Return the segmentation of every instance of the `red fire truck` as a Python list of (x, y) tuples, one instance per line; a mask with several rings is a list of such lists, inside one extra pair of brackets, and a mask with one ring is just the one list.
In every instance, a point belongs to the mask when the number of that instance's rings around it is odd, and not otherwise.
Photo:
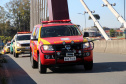
[(30, 43), (30, 59), (32, 67), (32, 68), (36, 68), (38, 67), (40, 73), (46, 73), (47, 69), (47, 68), (52, 67), (66, 65), (84, 65), (84, 68), (87, 70), (91, 70), (93, 67), (93, 46), (94, 46), (93, 42), (89, 41), (84, 37), (87, 37), (88, 35), (88, 33), (84, 33), (84, 35), (82, 34), (77, 26), (71, 23), (71, 20), (56, 20), (52, 21), (43, 21), (42, 24), (41, 24), (34, 26), (34, 28), (32, 32)]

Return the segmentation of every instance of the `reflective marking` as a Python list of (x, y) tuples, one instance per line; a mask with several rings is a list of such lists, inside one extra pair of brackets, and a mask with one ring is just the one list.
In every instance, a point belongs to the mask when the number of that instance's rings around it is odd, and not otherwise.
[(43, 44), (51, 44), (49, 42), (43, 39), (41, 39), (39, 40), (43, 42)]
[(71, 40), (68, 38), (61, 38), (61, 40)]

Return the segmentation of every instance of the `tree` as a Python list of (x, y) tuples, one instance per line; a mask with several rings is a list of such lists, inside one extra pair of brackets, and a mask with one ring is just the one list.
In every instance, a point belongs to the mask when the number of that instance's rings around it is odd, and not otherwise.
[(7, 15), (8, 14), (7, 11), (5, 11), (4, 7), (0, 6), (0, 37), (2, 41), (2, 42), (6, 43), (6, 42), (11, 40), (11, 39), (14, 35), (16, 33), (15, 31), (14, 33), (15, 29), (12, 25), (11, 27), (11, 23)]
[(114, 29), (110, 29), (110, 35), (111, 37), (115, 37), (116, 35), (116, 31)]
[(5, 27), (6, 15), (5, 9), (1, 6), (0, 7), (0, 34), (3, 35), (5, 30)]
[[(30, 29), (30, 0), (13, 0), (11, 1), (6, 4), (6, 8), (7, 8), (9, 12), (7, 16), (12, 19), (14, 20), (12, 21), (15, 28), (16, 26), (18, 32), (19, 31), (29, 31)], [(9, 14), (10, 12), (10, 16)]]
[(0, 37), (3, 42), (6, 43), (6, 42), (11, 40), (13, 36), (18, 32), (16, 31), (29, 31), (30, 29), (30, 0), (11, 0), (10, 2), (6, 3), (6, 10), (5, 12), (5, 8), (1, 6), (0, 7)]

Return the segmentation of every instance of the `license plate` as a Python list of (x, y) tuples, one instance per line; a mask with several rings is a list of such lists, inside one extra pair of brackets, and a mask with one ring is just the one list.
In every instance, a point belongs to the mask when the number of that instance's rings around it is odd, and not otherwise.
[(64, 57), (64, 61), (76, 61), (76, 57)]
[(30, 49), (30, 47), (26, 47), (25, 49)]
[(26, 54), (27, 54), (31, 53), (28, 51), (23, 52)]

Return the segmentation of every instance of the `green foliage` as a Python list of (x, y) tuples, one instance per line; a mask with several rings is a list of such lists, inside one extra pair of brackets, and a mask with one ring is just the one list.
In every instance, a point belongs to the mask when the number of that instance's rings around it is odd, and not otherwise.
[(18, 30), (19, 31), (29, 31), (30, 29), (30, 0), (13, 0), (9, 2), (6, 4), (6, 7), (9, 11), (8, 17), (12, 18), (14, 21), (14, 25)]
[(114, 29), (110, 29), (110, 35), (111, 37), (115, 37), (116, 35), (115, 36), (116, 32)]
[(4, 43), (8, 42), (6, 41), (11, 41), (12, 37), (10, 36), (0, 36), (1, 41)]
[(29, 31), (30, 29), (30, 0), (11, 0), (10, 2), (6, 3), (6, 11), (4, 7), (0, 6), (0, 36), (1, 40), (5, 43), (8, 41), (10, 41), (17, 32), (18, 31)]

